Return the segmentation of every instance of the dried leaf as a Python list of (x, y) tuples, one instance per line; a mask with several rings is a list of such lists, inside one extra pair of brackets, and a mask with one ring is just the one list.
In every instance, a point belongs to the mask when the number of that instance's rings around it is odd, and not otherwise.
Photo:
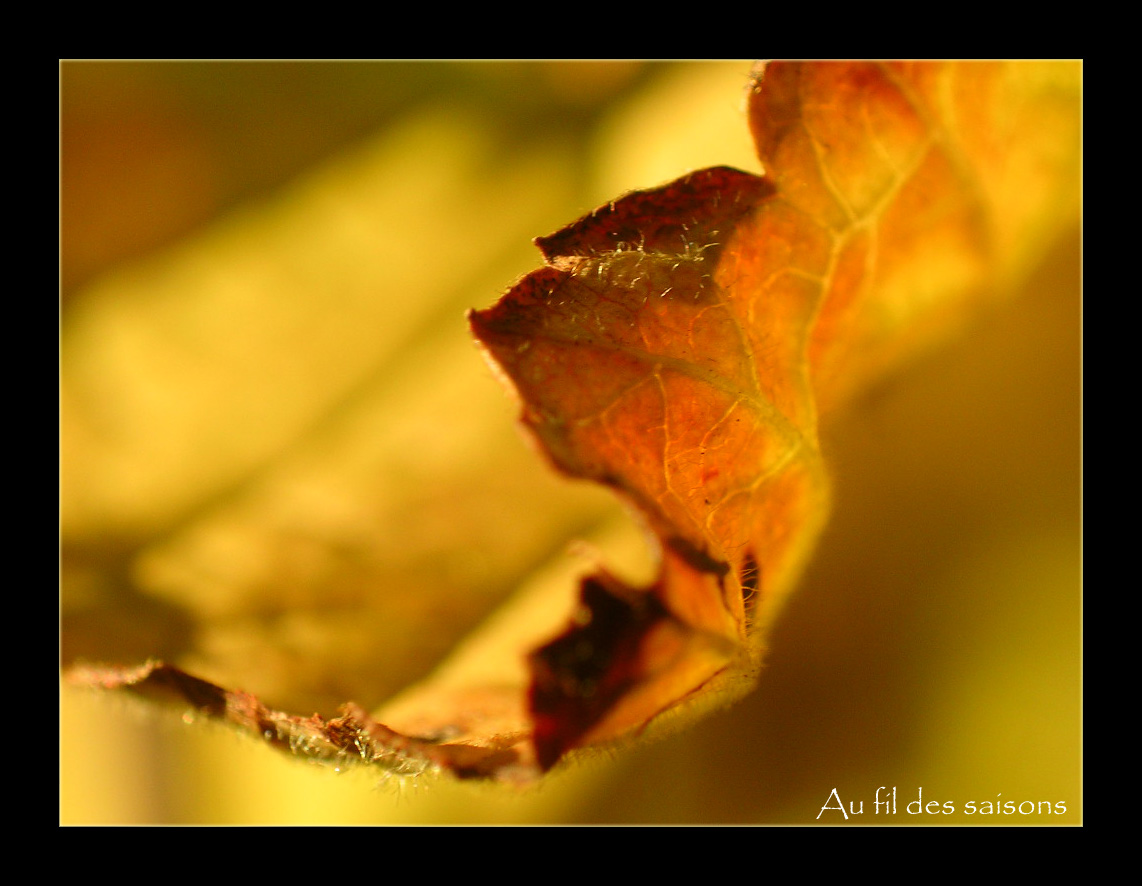
[[(557, 469), (609, 485), (640, 512), (662, 548), (659, 575), (650, 587), (635, 587), (604, 571), (585, 579), (570, 627), (531, 656), (530, 688), (510, 667), (493, 679), (469, 666), (489, 647), (476, 644), (455, 665), (372, 716), (354, 708), (330, 719), (279, 714), (244, 693), (223, 690), (168, 666), (75, 672), (81, 682), (109, 687), (174, 687), (181, 699), (302, 754), (407, 767), (436, 767), (462, 775), (526, 781), (574, 750), (607, 743), (725, 704), (751, 687), (764, 650), (765, 632), (804, 564), (827, 516), (829, 491), (818, 438), (818, 419), (912, 354), (949, 333), (985, 299), (1007, 291), (1074, 214), (1078, 70), (1058, 65), (780, 65), (759, 70), (751, 91), (751, 123), (765, 177), (714, 167), (660, 188), (630, 194), (538, 243), (549, 265), (524, 279), (494, 308), (472, 314), (472, 327), (522, 398), (525, 423)], [(545, 639), (526, 618), (491, 640), (513, 652)]]
[[(629, 196), (538, 242), (549, 266), (516, 286), (494, 309), (472, 314), (473, 329), (520, 395), (525, 424), (560, 471), (610, 485), (642, 514), (663, 548), (660, 576), (649, 589), (628, 588), (605, 574), (584, 581), (581, 608), (568, 632), (533, 656), (532, 704), (539, 761), (547, 767), (571, 749), (641, 731), (662, 713), (732, 696), (750, 685), (759, 663), (766, 624), (793, 584), (827, 515), (829, 492), (817, 435), (818, 415), (950, 327), (1007, 273), (1012, 254), (1011, 219), (1049, 217), (1058, 193), (1037, 194), (1035, 209), (996, 202), (1008, 183), (992, 164), (1015, 166), (1039, 160), (1038, 146), (1009, 147), (991, 127), (1009, 111), (1011, 70), (988, 66), (774, 65), (756, 74), (750, 118), (767, 178), (720, 168), (700, 171), (662, 188)], [(1003, 104), (964, 124), (965, 111), (978, 114), (982, 94)], [(974, 143), (986, 122), (989, 142)]]

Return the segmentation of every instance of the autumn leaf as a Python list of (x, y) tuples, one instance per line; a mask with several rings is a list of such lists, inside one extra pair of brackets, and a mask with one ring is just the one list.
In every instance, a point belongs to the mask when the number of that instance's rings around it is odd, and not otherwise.
[[(983, 66), (774, 65), (758, 71), (751, 93), (751, 123), (768, 178), (718, 168), (697, 172), (660, 189), (629, 196), (538, 242), (549, 265), (513, 289), (494, 309), (473, 314), (473, 329), (520, 394), (525, 422), (558, 469), (608, 485), (641, 512), (662, 546), (662, 568), (653, 587), (630, 589), (605, 574), (587, 580), (573, 628), (534, 655), (531, 695), (540, 764), (549, 766), (571, 749), (644, 729), (653, 719), (705, 694), (717, 698), (742, 691), (756, 671), (762, 646), (756, 622), (767, 622), (795, 581), (828, 511), (828, 483), (816, 432), (819, 414), (953, 324), (1008, 269), (1011, 217), (1037, 219), (1058, 205), (1055, 194), (1039, 194), (1037, 212), (995, 201), (1007, 182), (994, 170), (997, 136), (982, 146), (971, 141), (983, 123), (965, 127), (962, 118), (985, 93), (1009, 102), (1005, 70)], [(1010, 122), (1005, 107), (991, 110), (986, 128)], [(1006, 153), (1001, 164), (1022, 168)]]
[(984, 302), (1008, 291), (1074, 216), (1077, 146), (1078, 71), (1058, 65), (778, 65), (758, 70), (750, 94), (750, 122), (765, 175), (712, 167), (651, 191), (631, 193), (537, 243), (548, 265), (517, 284), (496, 307), (472, 314), (472, 327), (521, 398), (525, 424), (558, 470), (611, 486), (641, 514), (660, 546), (661, 566), (652, 585), (635, 586), (604, 570), (586, 578), (569, 627), (553, 641), (525, 620), (495, 640), (521, 658), (531, 647), (530, 672), (477, 682), (463, 663), (485, 654), (478, 641), (454, 666), (371, 715), (352, 707), (337, 717), (290, 715), (167, 665), (75, 671), (88, 684), (166, 691), (293, 751), (334, 760), (353, 758), (394, 767), (437, 767), (460, 775), (527, 781), (569, 753), (680, 722), (749, 691), (764, 653), (767, 631), (807, 560), (828, 514), (829, 484), (819, 441), (819, 419), (935, 340), (949, 335)]

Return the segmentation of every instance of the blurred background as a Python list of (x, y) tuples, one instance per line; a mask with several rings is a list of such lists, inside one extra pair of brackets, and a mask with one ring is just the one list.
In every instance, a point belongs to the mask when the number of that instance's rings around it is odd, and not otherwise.
[[(61, 278), (61, 661), (135, 662), (157, 655), (294, 711), (331, 714), (348, 698), (371, 708), (429, 672), (449, 648), (522, 585), (550, 572), (570, 587), (568, 541), (588, 538), (607, 560), (637, 570), (646, 558), (637, 531), (603, 491), (556, 479), (514, 428), (516, 409), (469, 339), (463, 311), (488, 305), (540, 259), (530, 242), (627, 190), (658, 184), (701, 166), (726, 164), (757, 171), (741, 103), (750, 63), (63, 63), (60, 68)], [(813, 823), (834, 787), (844, 801), (864, 802), (868, 824), (877, 787), (898, 787), (898, 823), (1081, 823), (1080, 258), (1077, 222), (1022, 292), (998, 305), (960, 340), (879, 387), (825, 429), (825, 447), (837, 481), (837, 509), (809, 574), (777, 627), (759, 690), (735, 707), (663, 742), (575, 765), (523, 796), (487, 787), (385, 781), (376, 773), (337, 773), (277, 756), (251, 740), (116, 699), (61, 689), (60, 817), (63, 823)], [(1064, 816), (906, 816), (903, 805), (922, 788), (925, 802), (1065, 802)]]

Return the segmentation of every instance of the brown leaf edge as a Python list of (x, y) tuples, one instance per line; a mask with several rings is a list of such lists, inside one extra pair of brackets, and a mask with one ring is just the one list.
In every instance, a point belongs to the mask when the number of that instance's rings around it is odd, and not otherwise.
[(342, 705), (341, 716), (327, 719), (317, 714), (305, 717), (272, 710), (250, 693), (225, 689), (156, 659), (135, 668), (78, 666), (68, 671), (67, 681), (77, 687), (126, 691), (147, 701), (186, 708), (260, 738), (277, 750), (339, 768), (354, 765), (373, 766), (397, 776), (416, 776), (433, 771), (446, 771), (460, 779), (492, 779), (523, 784), (533, 780), (537, 772), (527, 744), (518, 742), (518, 736), (505, 736), (501, 745), (479, 746), (434, 740), (430, 737), (404, 735), (379, 723), (355, 703)]

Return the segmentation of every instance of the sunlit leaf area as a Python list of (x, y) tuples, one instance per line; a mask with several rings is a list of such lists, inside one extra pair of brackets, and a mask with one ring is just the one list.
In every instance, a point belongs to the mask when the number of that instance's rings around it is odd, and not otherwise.
[[(554, 637), (573, 611), (576, 579), (600, 565), (637, 583), (652, 574), (656, 550), (643, 522), (602, 486), (560, 478), (518, 425), (520, 407), (474, 342), (464, 314), (488, 307), (542, 259), (532, 242), (617, 197), (713, 165), (761, 173), (745, 108), (751, 61), (732, 62), (62, 63), (60, 67), (61, 274), (60, 279), (60, 667), (164, 661), (288, 711), (332, 717), (346, 701), (368, 710), (399, 710), (406, 691), (431, 675), (448, 686), (459, 645), (465, 678), (518, 671), (530, 650), (499, 639), (521, 620)], [(468, 783), (427, 771), (315, 765), (184, 711), (60, 683), (60, 822), (67, 824), (542, 824), (1071, 825), (1082, 824), (1081, 371), (1081, 236), (1076, 203), (1064, 201), (1026, 276), (998, 281), (964, 329), (853, 396), (820, 426), (820, 449), (832, 483), (832, 511), (802, 578), (770, 628), (757, 690), (692, 726), (578, 755), (528, 787)], [(1043, 120), (1060, 134), (1059, 156), (1080, 152), (1074, 118)]]

